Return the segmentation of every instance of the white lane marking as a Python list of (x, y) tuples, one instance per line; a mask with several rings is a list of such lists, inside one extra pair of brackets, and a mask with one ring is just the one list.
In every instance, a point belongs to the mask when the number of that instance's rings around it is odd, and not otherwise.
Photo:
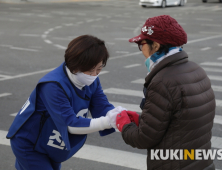
[(12, 76), (4, 75), (0, 74), (0, 77), (6, 78), (10, 78)]
[(201, 26), (205, 26), (216, 27), (221, 27), (221, 25), (217, 24), (201, 24)]
[[(101, 162), (115, 165), (120, 166), (137, 169), (144, 170), (147, 168), (146, 165), (146, 155), (124, 151), (113, 149), (96, 146), (89, 145), (85, 144), (73, 157), (90, 160), (98, 162), (98, 161)], [(128, 158), (126, 159), (121, 159), (123, 158)]]
[(0, 18), (0, 20), (5, 21), (19, 22), (25, 22), (22, 20), (15, 19), (7, 18), (9, 19), (5, 18)]
[(73, 26), (75, 24), (72, 23), (68, 23), (70, 24), (63, 24), (66, 26)]
[(202, 48), (199, 50), (204, 51), (211, 49), (211, 47), (204, 47), (206, 48)]
[(214, 66), (222, 66), (222, 63), (214, 62), (204, 62), (199, 64), (201, 65)]
[(19, 36), (23, 36), (32, 37), (40, 37), (40, 35), (34, 34), (19, 34)]
[(47, 37), (47, 35), (43, 34), (41, 36), (43, 39)]
[(210, 68), (202, 67), (205, 71), (212, 72), (222, 72), (222, 69)]
[(201, 18), (196, 18), (196, 20), (200, 20), (201, 22), (201, 20), (204, 21), (213, 21), (213, 19)]
[[(222, 57), (220, 57), (216, 59), (221, 60), (222, 60)], [(222, 47), (222, 44), (221, 45)]]
[(53, 44), (52, 43), (50, 40), (46, 39), (44, 41), (49, 44)]
[(130, 68), (134, 67), (141, 66), (141, 64), (131, 64), (133, 65), (124, 66), (124, 68)]
[(221, 137), (213, 136), (212, 135), (211, 144), (212, 142), (212, 147), (215, 148), (221, 149), (222, 147), (222, 138)]
[(57, 26), (53, 29), (58, 29), (62, 28), (62, 26)]
[(0, 93), (0, 97), (3, 97), (11, 95), (13, 94), (9, 93), (2, 93), (1, 95)]
[(56, 68), (50, 68), (52, 69), (48, 69), (34, 72), (29, 73), (21, 74), (14, 76), (13, 76), (6, 78), (0, 78), (0, 82), (1, 81), (12, 79), (24, 77), (33, 75), (47, 72), (51, 71)]
[(208, 75), (209, 79), (211, 80), (222, 81), (222, 76)]
[(121, 58), (127, 57), (135, 55), (142, 54), (142, 52), (141, 51), (133, 53), (120, 56), (112, 57), (108, 59), (111, 60)]
[(216, 106), (221, 107), (222, 107), (222, 100), (217, 100), (216, 98)]
[(213, 85), (211, 86), (213, 90), (218, 92), (222, 92), (222, 86), (217, 86)]
[[(50, 68), (52, 69), (48, 69), (34, 72), (23, 74), (21, 74), (14, 76), (2, 78), (0, 78), (0, 81), (8, 80), (18, 78), (29, 76), (37, 74), (39, 74), (51, 71), (56, 68)], [(101, 75), (110, 72), (108, 71), (103, 71), (99, 74)]]
[[(106, 163), (115, 165), (120, 166), (137, 169), (144, 170), (146, 170), (146, 155), (135, 153), (119, 150), (108, 148), (84, 144), (84, 146), (72, 157), (83, 159)], [(6, 139), (7, 131), (0, 130), (0, 144), (10, 146), (10, 140), (8, 139)], [(123, 158), (128, 158), (126, 159), (121, 159)]]
[(128, 54), (130, 52), (124, 51), (116, 51), (116, 53)]
[(44, 33), (46, 36), (49, 32), (50, 31), (45, 31)]
[(220, 34), (218, 35), (212, 36), (204, 38), (193, 40), (187, 42), (187, 44), (193, 43), (201, 41), (203, 41), (216, 38), (222, 37), (222, 35)]
[(18, 47), (14, 47), (11, 45), (0, 44), (1, 47), (7, 47), (11, 49), (18, 50), (27, 51), (38, 52), (38, 50), (34, 49), (24, 48)]
[(19, 50), (25, 51), (38, 52), (40, 50), (32, 49), (25, 48), (15, 47), (11, 46), (10, 49)]
[[(146, 155), (135, 153), (124, 151), (113, 149), (96, 146), (89, 145), (85, 144), (73, 157), (90, 160), (98, 162), (102, 162), (121, 166), (143, 170), (147, 169), (146, 168)], [(212, 136), (211, 141), (213, 149), (214, 148), (222, 149), (222, 137)], [(10, 146), (10, 140), (6, 138), (6, 136), (8, 132), (6, 131), (0, 130), (0, 144)], [(123, 158), (128, 158), (126, 159), (121, 159)]]
[(58, 48), (63, 50), (66, 49), (68, 48), (58, 44), (54, 44), (54, 46)]
[(10, 47), (8, 48), (12, 47), (12, 45), (0, 44), (1, 47)]
[(115, 107), (120, 106), (121, 106), (127, 109), (128, 110), (139, 112), (142, 112), (141, 107), (140, 109), (139, 104), (137, 105), (135, 104), (123, 103), (110, 101), (110, 103), (114, 105)]
[(216, 124), (222, 124), (222, 116), (218, 115), (215, 115), (214, 122)]
[(222, 44), (220, 44), (217, 46), (222, 46)]
[(40, 17), (47, 18), (52, 18), (52, 16), (45, 14), (39, 14), (36, 16)]
[(131, 81), (131, 83), (142, 84), (146, 83), (145, 82), (145, 79), (136, 79), (138, 80)]
[(202, 31), (198, 33), (207, 34), (219, 34), (220, 35), (222, 33), (218, 32), (208, 32)]
[(13, 113), (11, 114), (9, 115), (11, 116), (15, 116), (19, 113)]
[(121, 23), (125, 23), (125, 21), (123, 20), (110, 20), (110, 22)]
[(54, 30), (54, 29), (55, 28), (51, 28), (47, 30), (50, 32)]
[(131, 38), (113, 38), (116, 40), (120, 40), (127, 41)]
[(2, 145), (6, 145), (10, 146), (10, 140), (7, 139), (6, 136), (8, 132), (6, 131), (0, 130), (0, 144)]
[(124, 89), (112, 88), (107, 88), (109, 89), (105, 89), (104, 92), (106, 95), (107, 93), (112, 94), (125, 95), (129, 96), (144, 97), (143, 92), (141, 91), (132, 90), (128, 89)]
[(69, 41), (73, 40), (73, 38), (67, 37), (52, 37), (52, 39), (60, 40), (64, 40)]
[(108, 71), (102, 71), (98, 74), (100, 75), (105, 74), (110, 72)]

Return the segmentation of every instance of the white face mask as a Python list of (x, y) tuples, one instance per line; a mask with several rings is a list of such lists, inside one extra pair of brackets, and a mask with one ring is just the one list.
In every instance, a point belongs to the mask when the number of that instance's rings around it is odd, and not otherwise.
[(97, 74), (97, 76), (93, 76), (85, 74), (81, 72), (77, 72), (75, 75), (77, 80), (83, 84), (89, 86), (93, 83), (98, 76)]

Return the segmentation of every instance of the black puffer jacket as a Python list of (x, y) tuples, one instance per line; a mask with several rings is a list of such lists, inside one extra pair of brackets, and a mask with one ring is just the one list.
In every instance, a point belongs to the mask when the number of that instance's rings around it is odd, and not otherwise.
[(122, 132), (122, 136), (125, 142), (133, 147), (135, 147), (148, 150), (147, 163), (147, 170), (208, 170), (215, 169), (212, 160), (203, 161), (185, 160), (151, 160), (150, 156), (150, 149), (189, 149), (211, 149), (211, 131), (215, 114), (215, 98), (210, 81), (205, 72), (201, 67), (193, 62), (189, 61), (186, 53), (182, 51), (164, 59), (158, 64), (154, 68), (145, 79), (146, 81), (144, 85), (146, 88), (145, 102), (140, 119), (139, 128), (133, 123), (125, 125)]

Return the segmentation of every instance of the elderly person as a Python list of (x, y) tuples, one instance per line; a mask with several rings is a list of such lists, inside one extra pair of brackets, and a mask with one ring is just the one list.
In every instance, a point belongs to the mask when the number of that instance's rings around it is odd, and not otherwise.
[[(15, 118), (6, 137), (10, 139), (12, 149), (16, 159), (15, 166), (17, 170), (59, 170), (61, 167), (61, 162), (65, 161), (74, 155), (84, 144), (86, 140), (87, 134), (99, 131), (101, 136), (107, 135), (115, 132), (116, 124), (116, 115), (124, 109), (120, 106), (116, 108), (109, 103), (103, 92), (98, 76), (108, 59), (109, 55), (104, 42), (96, 37), (88, 35), (83, 35), (76, 38), (70, 42), (65, 52), (65, 61), (58, 67), (41, 78), (28, 99)], [(89, 110), (93, 118), (88, 118)]]
[[(144, 93), (145, 97), (141, 103), (142, 112), (141, 116), (131, 111), (123, 111), (117, 115), (117, 127), (122, 132), (122, 136), (126, 144), (141, 149), (147, 149), (147, 170), (215, 170), (214, 165), (212, 160), (179, 160), (172, 160), (169, 158), (166, 160), (159, 160), (151, 158), (151, 151), (154, 152), (159, 149), (163, 149), (165, 157), (166, 150), (186, 149), (190, 152), (193, 149), (211, 149), (211, 132), (213, 125), (213, 121), (215, 114), (215, 98), (214, 93), (211, 87), (211, 82), (203, 69), (197, 64), (188, 60), (188, 56), (181, 46), (187, 43), (187, 35), (183, 28), (178, 23), (175, 19), (167, 15), (163, 15), (147, 19), (141, 30), (141, 34), (129, 40), (131, 42), (137, 43), (139, 47), (146, 59), (145, 64), (149, 72), (145, 79), (144, 88)], [(180, 155), (176, 155), (180, 158)]]

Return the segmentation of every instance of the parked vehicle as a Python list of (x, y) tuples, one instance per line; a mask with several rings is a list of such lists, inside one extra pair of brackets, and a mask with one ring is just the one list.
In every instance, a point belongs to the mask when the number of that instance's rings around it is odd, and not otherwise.
[[(206, 3), (208, 0), (202, 0), (202, 2)], [(220, 3), (222, 3), (222, 0), (219, 0)]]
[(158, 6), (164, 8), (167, 6), (184, 6), (187, 2), (187, 0), (140, 0), (139, 5), (143, 6), (141, 7), (154, 6)]

